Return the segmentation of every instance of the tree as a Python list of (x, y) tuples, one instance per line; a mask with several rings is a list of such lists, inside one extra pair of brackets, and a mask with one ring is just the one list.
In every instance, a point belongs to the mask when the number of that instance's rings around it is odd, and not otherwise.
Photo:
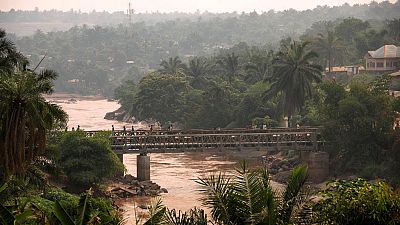
[(327, 30), (326, 34), (319, 33), (315, 43), (316, 50), (319, 54), (321, 56), (325, 58), (327, 63), (329, 74), (331, 71), (332, 67), (335, 63), (335, 59), (339, 59), (343, 52), (344, 48), (343, 43), (342, 45), (341, 39), (339, 39), (333, 30)]
[(217, 60), (217, 63), (220, 67), (221, 68), (224, 75), (227, 79), (230, 84), (232, 84), (232, 83), (237, 75), (238, 75), (239, 67), (239, 58), (235, 53), (231, 53), (224, 56)]
[(182, 63), (178, 56), (174, 57), (175, 58), (170, 57), (168, 61), (164, 60), (163, 59), (160, 65), (161, 68), (158, 71), (162, 74), (167, 74), (174, 75), (183, 72), (185, 68), (185, 64)]
[(272, 96), (281, 93), (284, 95), (284, 112), (286, 116), (290, 117), (294, 114), (296, 110), (300, 110), (303, 106), (307, 98), (312, 96), (312, 82), (319, 82), (321, 79), (322, 67), (314, 64), (310, 61), (318, 56), (314, 51), (307, 51), (306, 48), (308, 42), (301, 43), (293, 41), (289, 46), (283, 46), (283, 50), (278, 53), (277, 58), (274, 64), (274, 73), (272, 77), (272, 86), (267, 92), (267, 96)]
[(136, 95), (137, 89), (137, 85), (134, 81), (130, 80), (127, 80), (120, 86), (115, 89), (114, 94), (114, 98), (117, 99), (123, 109), (131, 115), (133, 115), (135, 110), (135, 105), (134, 107), (135, 102), (134, 100)]
[[(345, 91), (345, 87), (333, 82), (328, 82), (320, 85), (326, 96), (319, 110), (321, 115), (323, 115), (322, 124), (323, 125), (322, 134), (327, 143), (327, 150), (329, 151), (333, 167), (338, 172), (350, 171), (354, 173), (359, 173), (370, 164), (376, 164), (381, 162), (384, 155), (383, 149), (388, 148), (389, 144), (389, 140), (393, 132), (394, 114), (391, 97), (379, 88), (379, 83), (373, 82), (373, 87), (358, 83), (352, 83), (349, 87), (349, 92)], [(379, 171), (372, 172), (379, 174)], [(375, 176), (371, 173), (369, 176)], [(377, 88), (374, 84), (378, 84)]]
[(199, 111), (198, 122), (198, 127), (203, 128), (209, 128), (226, 127), (229, 123), (233, 121), (233, 114), (235, 103), (236, 105), (233, 91), (231, 86), (225, 83), (220, 83), (212, 81), (202, 94), (201, 107)]
[(347, 44), (351, 44), (356, 33), (364, 32), (367, 28), (371, 27), (370, 26), (369, 22), (360, 20), (360, 19), (350, 17), (345, 19), (339, 24), (335, 27), (335, 31), (339, 38), (340, 38)]
[(274, 53), (270, 52), (266, 55), (261, 55), (259, 54), (251, 56), (250, 61), (245, 66), (246, 73), (246, 77), (245, 80), (250, 83), (253, 84), (259, 81), (262, 81), (269, 78), (271, 76), (272, 72), (272, 64), (273, 54)]
[(67, 114), (56, 104), (48, 103), (42, 95), (52, 93), (53, 89), (52, 81), (56, 79), (57, 75), (54, 71), (46, 70), (38, 73), (28, 70), (22, 70), (20, 69), (10, 74), (0, 73), (0, 157), (2, 168), (6, 177), (12, 174), (19, 173), (24, 173), (27, 165), (31, 162), (33, 158), (43, 153), (46, 146), (46, 132), (56, 127), (57, 124), (66, 122)]
[(85, 189), (96, 183), (100, 182), (106, 178), (112, 177), (116, 174), (124, 170), (124, 166), (117, 156), (112, 150), (108, 139), (96, 137), (86, 137), (84, 132), (77, 131), (75, 132), (65, 134), (58, 146), (60, 152), (60, 156), (57, 160), (60, 165), (67, 176), (71, 184), (75, 185), (76, 187)]
[(400, 44), (400, 18), (396, 19), (395, 19), (387, 21), (387, 28), (389, 36), (394, 42), (394, 44)]
[(26, 59), (25, 58), (22, 54), (18, 52), (15, 46), (11, 41), (6, 38), (6, 32), (2, 29), (0, 29), (0, 72), (3, 73), (11, 73), (13, 69), (15, 69), (18, 65), (22, 63), (26, 63)]
[(146, 75), (140, 82), (138, 86), (138, 91), (135, 100), (135, 116), (140, 120), (153, 119), (164, 124), (168, 123), (168, 121), (175, 122), (182, 122), (183, 118), (183, 114), (182, 109), (183, 105), (184, 95), (187, 91), (189, 87), (188, 83), (185, 77), (179, 76), (174, 76), (162, 74), (155, 72)]
[(242, 162), (240, 166), (236, 171), (236, 175), (231, 179), (221, 174), (217, 175), (211, 175), (205, 178), (202, 178), (197, 182), (203, 187), (200, 189), (203, 194), (202, 201), (203, 205), (210, 207), (212, 219), (218, 224), (242, 224), (290, 224), (296, 222), (302, 210), (299, 206), (304, 202), (305, 195), (302, 189), (307, 177), (307, 166), (302, 166), (296, 167), (292, 172), (289, 178), (287, 188), (280, 194), (276, 194), (271, 187), (268, 173), (265, 168), (254, 170), (250, 170), (247, 163)]
[(377, 225), (396, 224), (400, 224), (400, 196), (394, 192), (390, 186), (381, 181), (374, 183), (370, 183), (361, 179), (356, 179), (358, 180), (348, 181), (340, 180), (329, 183), (327, 189), (321, 192), (321, 199), (313, 207), (313, 211), (315, 214), (315, 224), (344, 225), (353, 225), (372, 224)]
[(191, 80), (190, 85), (194, 88), (198, 89), (204, 87), (205, 83), (205, 77), (207, 76), (211, 69), (211, 65), (209, 64), (205, 58), (196, 57), (194, 58), (189, 60), (189, 63), (185, 70), (185, 74), (190, 77), (191, 77)]

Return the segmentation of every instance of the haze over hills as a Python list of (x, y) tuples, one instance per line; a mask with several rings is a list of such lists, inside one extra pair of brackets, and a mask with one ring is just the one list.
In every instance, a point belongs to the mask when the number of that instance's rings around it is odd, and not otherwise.
[[(278, 11), (272, 10), (262, 10), (262, 2), (257, 11), (251, 10), (247, 13), (243, 10), (219, 13), (213, 13), (209, 11), (201, 11), (199, 10), (187, 13), (183, 12), (173, 12), (167, 13), (158, 11), (149, 13), (145, 12), (134, 13), (131, 20), (133, 23), (144, 22), (148, 25), (153, 25), (159, 22), (163, 22), (176, 19), (194, 21), (200, 21), (220, 19), (233, 18), (245, 15), (259, 15), (267, 24), (286, 25), (292, 23), (300, 23), (295, 26), (301, 30), (310, 26), (313, 22), (325, 20), (327, 21), (334, 20), (338, 18), (355, 17), (364, 20), (380, 20), (389, 19), (397, 17), (400, 12), (398, 1), (392, 3), (388, 1), (384, 1), (380, 3), (374, 2), (367, 4), (356, 4), (352, 6), (347, 3), (340, 6), (318, 6), (313, 9), (306, 9), (301, 11), (297, 11), (293, 9), (295, 5), (284, 10)], [(83, 12), (71, 9), (67, 11), (54, 10), (56, 9), (42, 11), (37, 8), (27, 11), (16, 9), (12, 9), (9, 11), (0, 11), (0, 27), (6, 28), (9, 32), (24, 36), (33, 34), (38, 29), (45, 32), (52, 31), (66, 30), (76, 25), (114, 25), (130, 23), (124, 9), (129, 6), (125, 3), (119, 11), (112, 12), (104, 11), (97, 11)], [(0, 3), (0, 9), (9, 9), (7, 2)], [(257, 6), (257, 4), (252, 5)]]
[[(10, 33), (17, 33), (8, 35), (35, 66), (46, 53), (47, 57), (41, 65), (45, 68), (50, 68), (59, 72), (60, 76), (56, 83), (57, 90), (62, 91), (66, 90), (86, 94), (99, 93), (112, 96), (114, 90), (122, 81), (127, 79), (139, 81), (142, 76), (149, 71), (158, 69), (161, 60), (171, 57), (180, 56), (184, 60), (193, 56), (212, 56), (220, 53), (221, 49), (233, 48), (240, 49), (247, 45), (256, 45), (265, 49), (277, 49), (282, 39), (289, 37), (296, 39), (305, 34), (316, 35), (320, 32), (326, 31), (326, 25), (324, 21), (332, 21), (331, 28), (349, 17), (357, 18), (368, 23), (366, 34), (371, 30), (379, 30), (385, 26), (386, 20), (398, 18), (400, 10), (400, 2), (395, 3), (385, 2), (351, 6), (347, 4), (333, 7), (318, 7), (312, 10), (298, 11), (294, 10), (242, 13), (144, 13), (134, 14), (131, 24), (124, 13), (93, 12), (87, 13), (76, 11), (63, 12), (54, 10), (48, 11), (18, 11), (0, 12), (0, 26)], [(360, 59), (367, 49), (379, 47), (383, 40), (371, 43), (360, 42), (358, 49), (352, 51), (352, 58), (347, 61), (353, 63)], [(88, 83), (81, 87), (70, 82), (76, 80), (84, 80)], [(20, 35), (32, 35), (23, 37)]]

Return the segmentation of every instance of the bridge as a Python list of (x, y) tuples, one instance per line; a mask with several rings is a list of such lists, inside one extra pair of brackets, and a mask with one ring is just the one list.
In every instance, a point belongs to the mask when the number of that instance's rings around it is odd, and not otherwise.
[[(283, 128), (261, 129), (229, 129), (207, 130), (138, 130), (130, 129), (116, 130), (112, 129), (110, 138), (112, 144), (112, 148), (123, 163), (123, 154), (137, 154), (137, 176), (139, 180), (150, 180), (150, 157), (147, 153), (167, 152), (170, 153), (187, 151), (224, 150), (260, 149), (269, 151), (274, 150), (282, 150), (287, 149), (298, 150), (303, 161), (309, 164), (309, 173), (311, 177), (323, 178), (326, 177), (329, 171), (329, 159), (328, 154), (320, 151), (324, 144), (320, 134), (319, 128), (311, 127), (304, 127), (300, 128)], [(87, 136), (94, 136), (98, 133), (104, 131), (85, 131)]]
[[(264, 148), (277, 150), (286, 149), (313, 151), (318, 150), (323, 144), (320, 133), (318, 128), (305, 127), (303, 128), (283, 128), (261, 129), (232, 129), (210, 130), (152, 130), (112, 130), (111, 138), (112, 144), (112, 149), (118, 154), (127, 154), (143, 152), (172, 152), (191, 151), (213, 149), (223, 150), (224, 149), (236, 149), (238, 150), (250, 148)], [(86, 131), (87, 135), (92, 137), (99, 131)]]

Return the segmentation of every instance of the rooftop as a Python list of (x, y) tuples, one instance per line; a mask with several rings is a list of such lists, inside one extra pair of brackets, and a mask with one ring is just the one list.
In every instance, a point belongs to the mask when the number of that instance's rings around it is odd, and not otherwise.
[(400, 47), (398, 47), (394, 45), (385, 45), (374, 51), (368, 51), (368, 54), (373, 58), (395, 58), (400, 57)]

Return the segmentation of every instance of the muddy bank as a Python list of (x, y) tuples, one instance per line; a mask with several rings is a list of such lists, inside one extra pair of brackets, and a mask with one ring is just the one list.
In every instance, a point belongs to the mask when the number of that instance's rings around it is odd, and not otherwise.
[(101, 95), (97, 95), (83, 96), (79, 94), (73, 93), (72, 93), (57, 92), (50, 95), (44, 95), (45, 98), (51, 100), (56, 100), (62, 101), (67, 100), (71, 100), (73, 99), (77, 101), (83, 101), (81, 100), (91, 101), (104, 100), (108, 99)]

